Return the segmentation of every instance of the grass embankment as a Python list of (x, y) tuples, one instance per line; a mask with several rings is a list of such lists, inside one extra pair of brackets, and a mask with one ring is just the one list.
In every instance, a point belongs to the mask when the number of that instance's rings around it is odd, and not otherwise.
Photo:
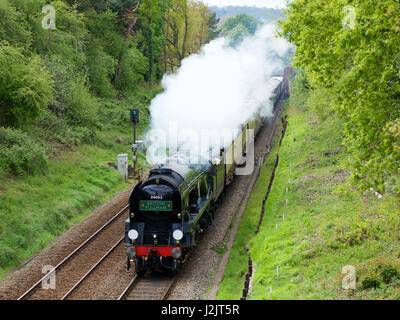
[[(0, 171), (0, 281), (4, 278), (5, 273), (50, 244), (53, 239), (83, 218), (118, 191), (129, 188), (131, 182), (125, 183), (117, 170), (107, 167), (106, 162), (117, 162), (117, 154), (128, 153), (131, 164), (132, 126), (129, 121), (129, 108), (134, 107), (124, 103), (109, 102), (104, 102), (101, 116), (104, 120), (103, 124), (96, 132), (95, 143), (65, 146), (54, 141), (52, 135), (39, 128), (32, 127), (27, 129), (31, 138), (37, 133), (35, 140), (46, 147), (50, 156), (43, 174), (15, 176)], [(144, 102), (140, 104), (141, 114), (141, 122), (138, 128), (138, 135), (148, 126), (148, 113), (147, 106)], [(139, 165), (142, 166), (144, 161), (143, 155), (139, 154)], [(145, 99), (147, 103), (156, 91)]]
[[(349, 157), (341, 143), (342, 124), (335, 116), (321, 122), (312, 112), (300, 108), (297, 104), (292, 102), (286, 112), (289, 116), (287, 133), (279, 152), (280, 160), (271, 192), (265, 208), (265, 214), (259, 235), (254, 235), (271, 172), (264, 167), (248, 205), (222, 282), (219, 289), (218, 299), (239, 299), (243, 288), (245, 273), (247, 269), (247, 254), (243, 248), (248, 242), (255, 269), (252, 291), (247, 299), (270, 299), (270, 287), (272, 287), (272, 299), (400, 299), (400, 231), (399, 227), (400, 201), (395, 195), (387, 194), (379, 199), (372, 191), (361, 193), (346, 182), (349, 173), (343, 162)], [(357, 281), (355, 292), (342, 290), (342, 268), (347, 265), (355, 266)], [(272, 165), (273, 160), (270, 156), (266, 166)], [(276, 269), (277, 265), (279, 269), (279, 278)]]
[[(249, 239), (255, 235), (256, 228), (259, 222), (261, 211), (262, 201), (264, 200), (270, 178), (272, 174), (279, 146), (279, 141), (281, 137), (280, 133), (283, 127), (279, 119), (276, 129), (276, 133), (271, 143), (271, 147), (270, 152), (264, 164), (260, 170), (260, 175), (257, 180), (249, 199), (244, 213), (234, 242), (231, 249), (229, 261), (225, 270), (224, 277), (220, 284), (217, 299), (240, 299), (244, 285), (245, 276), (248, 266), (247, 258), (249, 253), (244, 249), (248, 243)], [(233, 220), (232, 225), (235, 224)]]

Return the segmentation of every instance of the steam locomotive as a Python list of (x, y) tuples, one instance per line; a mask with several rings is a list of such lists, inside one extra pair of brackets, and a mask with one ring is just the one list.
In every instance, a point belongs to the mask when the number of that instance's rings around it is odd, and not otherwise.
[[(207, 165), (192, 165), (184, 160), (178, 161), (170, 161), (151, 170), (147, 180), (136, 185), (129, 198), (130, 212), (125, 224), (125, 238), (128, 270), (133, 262), (136, 273), (141, 274), (148, 270), (170, 270), (176, 273), (185, 261), (190, 250), (195, 247), (201, 233), (213, 222), (215, 210), (225, 188), (232, 180), (238, 167), (244, 158), (246, 149), (253, 137), (247, 135), (248, 129), (253, 129), (256, 136), (262, 125), (264, 120), (261, 116), (244, 125), (242, 131), (229, 147), (221, 150), (219, 156)], [(273, 101), (275, 106), (281, 95), (283, 88), (283, 77), (274, 77), (266, 84), (275, 88), (273, 92)], [(175, 159), (180, 159), (178, 154)]]

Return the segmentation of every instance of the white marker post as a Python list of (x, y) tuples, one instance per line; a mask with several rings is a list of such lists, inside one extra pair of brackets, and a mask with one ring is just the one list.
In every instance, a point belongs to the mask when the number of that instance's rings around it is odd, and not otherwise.
[(120, 154), (122, 155), (118, 155), (118, 170), (121, 174), (123, 177), (125, 182), (127, 181), (128, 177), (128, 155), (126, 154)]

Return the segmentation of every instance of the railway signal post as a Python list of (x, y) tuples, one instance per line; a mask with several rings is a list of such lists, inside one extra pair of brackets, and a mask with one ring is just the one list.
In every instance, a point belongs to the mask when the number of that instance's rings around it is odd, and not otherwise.
[(133, 142), (132, 146), (133, 156), (133, 176), (135, 180), (136, 178), (136, 169), (137, 157), (136, 152), (137, 154), (136, 132), (136, 126), (138, 122), (139, 124), (139, 110), (137, 109), (131, 109), (130, 112), (130, 119), (133, 124)]

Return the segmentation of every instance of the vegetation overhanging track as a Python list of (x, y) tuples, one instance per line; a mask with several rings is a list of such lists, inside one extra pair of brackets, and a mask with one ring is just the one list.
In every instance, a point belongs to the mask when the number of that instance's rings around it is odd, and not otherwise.
[[(108, 227), (112, 224), (120, 217), (124, 214), (129, 207), (129, 204), (122, 209), (113, 217), (100, 228), (85, 241), (80, 245), (65, 258), (61, 262), (56, 265), (52, 271), (44, 276), (39, 280), (30, 288), (26, 292), (20, 296), (17, 300), (21, 300), (26, 299), (37, 290), (40, 288), (40, 284), (51, 276), (55, 272), (64, 266), (76, 256), (84, 248), (101, 234)], [(105, 259), (105, 257), (113, 250), (110, 250), (106, 255), (101, 258), (101, 261), (98, 261), (91, 269), (92, 272), (98, 264)], [(72, 287), (75, 287), (80, 284), (76, 284)], [(83, 281), (82, 278), (78, 281)], [(124, 241), (123, 239), (118, 242)]]

